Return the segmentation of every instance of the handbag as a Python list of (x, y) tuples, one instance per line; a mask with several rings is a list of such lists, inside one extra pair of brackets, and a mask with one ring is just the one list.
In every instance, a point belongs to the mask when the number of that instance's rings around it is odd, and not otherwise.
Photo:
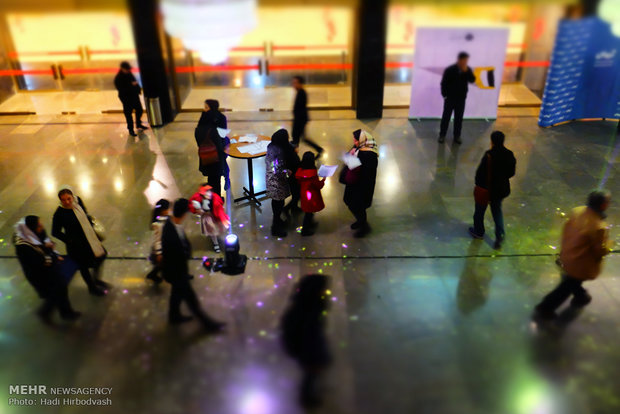
[[(200, 166), (206, 166), (220, 162), (219, 161), (219, 156), (217, 147), (213, 141), (208, 137), (208, 129), (205, 134), (200, 139), (198, 149), (198, 154), (200, 161)], [(197, 128), (195, 134), (199, 134), (203, 131)]]
[[(474, 196), (475, 203), (479, 205), (486, 206), (489, 204), (490, 198), (490, 194), (489, 190), (480, 186), (475, 185), (473, 194)], [(491, 183), (491, 158), (490, 154), (487, 154), (487, 187), (490, 187)]]
[(106, 237), (105, 236), (105, 228), (101, 222), (94, 217), (91, 217), (91, 221), (93, 229), (94, 230), (97, 237), (100, 241), (104, 241)]

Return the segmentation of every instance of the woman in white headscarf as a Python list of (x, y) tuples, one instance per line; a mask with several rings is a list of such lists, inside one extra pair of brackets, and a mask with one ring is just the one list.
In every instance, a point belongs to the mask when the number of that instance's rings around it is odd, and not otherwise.
[(47, 236), (43, 225), (38, 216), (30, 215), (22, 219), (16, 224), (13, 239), (17, 256), (26, 278), (43, 300), (42, 306), (38, 309), (37, 313), (44, 321), (49, 323), (53, 310), (57, 308), (63, 320), (76, 320), (81, 314), (73, 310), (69, 301), (66, 283), (60, 273), (59, 264), (63, 259), (54, 249), (54, 245)]
[(340, 177), (340, 182), (346, 185), (344, 195), (344, 201), (357, 220), (351, 225), (351, 229), (356, 230), (354, 237), (363, 237), (370, 232), (370, 227), (368, 223), (366, 210), (371, 207), (375, 189), (378, 160), (378, 146), (374, 138), (366, 131), (359, 129), (353, 132), (353, 137), (354, 145), (346, 157), (348, 164), (342, 171)]
[[(105, 295), (105, 288), (110, 288), (108, 284), (99, 278), (101, 266), (107, 255), (106, 251), (94, 230), (91, 220), (81, 199), (74, 194), (70, 187), (65, 186), (61, 188), (58, 194), (61, 204), (53, 215), (52, 235), (65, 243), (68, 255), (78, 264), (81, 275), (88, 287), (90, 293), (97, 296)], [(94, 274), (90, 274), (90, 268), (94, 269)]]

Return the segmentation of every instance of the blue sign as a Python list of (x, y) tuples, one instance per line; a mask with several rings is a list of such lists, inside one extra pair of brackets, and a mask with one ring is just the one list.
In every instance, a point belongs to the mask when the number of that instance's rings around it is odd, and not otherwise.
[(539, 125), (545, 127), (569, 121), (592, 118), (620, 118), (620, 38), (613, 35), (610, 25), (597, 17), (592, 17), (578, 20), (565, 20), (560, 23), (548, 73), (539, 119)]

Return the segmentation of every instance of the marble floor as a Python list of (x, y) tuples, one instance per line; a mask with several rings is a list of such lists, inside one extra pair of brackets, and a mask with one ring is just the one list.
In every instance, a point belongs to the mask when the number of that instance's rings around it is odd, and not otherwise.
[[(0, 374), (0, 413), (119, 413), (292, 414), (308, 412), (335, 414), (418, 413), (441, 414), (603, 414), (620, 412), (620, 287), (618, 251), (609, 256), (602, 276), (587, 286), (595, 300), (578, 315), (566, 311), (551, 330), (530, 322), (532, 307), (560, 278), (554, 262), (564, 213), (583, 202), (587, 192), (602, 181), (614, 193), (620, 193), (619, 143), (613, 122), (583, 122), (542, 130), (527, 112), (514, 116), (501, 115), (495, 122), (469, 121), (464, 124), (464, 145), (437, 144), (437, 121), (408, 121), (405, 110), (388, 110), (382, 120), (356, 120), (352, 111), (322, 111), (308, 125), (308, 135), (327, 149), (322, 162), (333, 165), (350, 145), (350, 132), (359, 127), (370, 130), (381, 145), (375, 201), (368, 215), (374, 231), (366, 239), (351, 238), (351, 217), (341, 201), (343, 188), (333, 177), (322, 191), (327, 207), (317, 215), (318, 233), (305, 239), (295, 230), (302, 218), (294, 218), (287, 238), (275, 239), (269, 233), (271, 209), (267, 199), (260, 208), (242, 203), (231, 208), (233, 231), (240, 236), (242, 252), (250, 257), (246, 272), (238, 277), (203, 271), (200, 258), (214, 253), (193, 219), (185, 227), (194, 247), (193, 284), (206, 311), (229, 324), (225, 332), (215, 336), (202, 335), (196, 322), (174, 329), (165, 324), (169, 286), (155, 288), (146, 282), (150, 208), (157, 199), (191, 195), (203, 178), (197, 170), (193, 131), (198, 114), (185, 113), (163, 128), (148, 131), (135, 141), (127, 137), (121, 114), (0, 116), (0, 353), (5, 359)], [(40, 214), (49, 230), (60, 184), (71, 184), (107, 230), (105, 278), (114, 285), (106, 298), (90, 297), (78, 275), (70, 284), (70, 297), (83, 318), (73, 324), (42, 325), (33, 313), (40, 302), (23, 277), (10, 242), (13, 226), (25, 214)], [(301, 370), (282, 350), (278, 323), (298, 280), (310, 272), (331, 275), (331, 308), (327, 315), (327, 340), (334, 361), (323, 376), (320, 389), (323, 405), (307, 412), (297, 402)], [(494, 128), (503, 130), (518, 160), (512, 195), (504, 203), (508, 237), (501, 252), (492, 249), (492, 240), (472, 241), (467, 233), (473, 212), (472, 190), (475, 168)], [(9, 407), (9, 385), (42, 384), (51, 387), (112, 387), (112, 407)], [(232, 133), (271, 133), (280, 126), (289, 127), (288, 113), (232, 112), (229, 117)], [(234, 198), (248, 179), (245, 162), (230, 159)], [(614, 240), (620, 241), (620, 202), (608, 211)], [(264, 188), (264, 160), (255, 161), (255, 187)]]
[[(123, 109), (115, 91), (111, 90), (98, 91), (29, 92), (16, 94), (0, 104), (0, 113), (29, 112), (39, 115), (57, 115), (63, 112), (72, 111), (78, 114), (99, 114), (103, 111), (118, 111)], [(184, 110), (202, 109), (206, 96), (221, 101), (221, 106), (234, 111), (257, 111), (261, 109), (270, 109), (276, 111), (290, 111), (294, 97), (293, 88), (276, 87), (272, 88), (193, 88), (182, 104)], [(316, 108), (337, 107), (351, 107), (351, 88), (346, 86), (308, 86), (309, 105)], [(541, 100), (523, 84), (505, 84), (500, 88), (499, 106), (540, 106)], [(385, 86), (384, 106), (408, 106), (410, 101), (411, 86), (398, 84), (390, 84)]]

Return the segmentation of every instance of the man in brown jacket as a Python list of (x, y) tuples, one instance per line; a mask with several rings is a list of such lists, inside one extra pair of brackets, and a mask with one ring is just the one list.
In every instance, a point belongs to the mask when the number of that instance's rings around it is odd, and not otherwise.
[(592, 298), (582, 286), (583, 281), (595, 279), (601, 272), (603, 257), (610, 252), (611, 242), (608, 238), (607, 226), (604, 220), (606, 211), (610, 203), (610, 193), (598, 190), (589, 195), (587, 206), (579, 207), (573, 210), (569, 219), (564, 226), (562, 237), (560, 259), (563, 272), (561, 283), (538, 304), (535, 309), (535, 316), (544, 319), (553, 319), (556, 315), (554, 311), (572, 295), (571, 306), (576, 307), (582, 307), (591, 302)]

